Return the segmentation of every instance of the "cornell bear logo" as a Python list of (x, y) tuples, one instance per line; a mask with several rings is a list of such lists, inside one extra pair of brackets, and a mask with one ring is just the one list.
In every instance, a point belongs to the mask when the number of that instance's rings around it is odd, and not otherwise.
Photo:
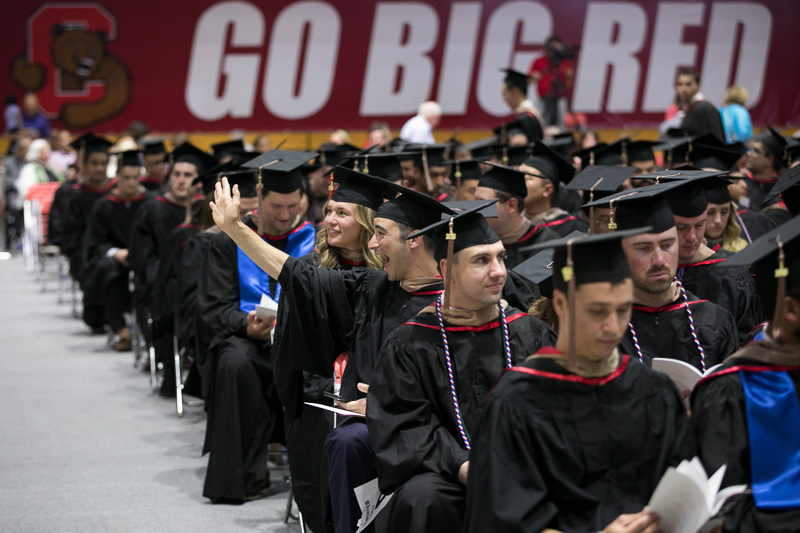
[[(106, 33), (102, 31), (90, 31), (57, 25), (52, 27), (52, 41), (50, 52), (52, 66), (29, 62), (26, 51), (21, 52), (12, 62), (11, 77), (18, 86), (27, 91), (38, 92), (48, 84), (55, 84), (55, 95), (67, 97), (58, 111), (58, 117), (65, 126), (75, 129), (84, 129), (114, 117), (124, 110), (130, 98), (130, 75), (120, 59), (106, 50)], [(91, 84), (104, 86), (101, 98), (87, 101), (84, 97), (77, 101), (72, 95), (83, 96)]]

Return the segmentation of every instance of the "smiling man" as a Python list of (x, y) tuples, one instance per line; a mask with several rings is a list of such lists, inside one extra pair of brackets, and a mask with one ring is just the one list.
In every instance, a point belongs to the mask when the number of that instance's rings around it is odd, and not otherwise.
[[(543, 322), (507, 305), (501, 298), (506, 278), (503, 244), (478, 211), (484, 204), (455, 217), (451, 228), (449, 218), (408, 236), (432, 235), (435, 240), (435, 258), (445, 278), (448, 292), (392, 333), (387, 340), (373, 375), (373, 383), (368, 396), (367, 426), (376, 455), (379, 486), (384, 494), (395, 492), (389, 506), (377, 519), (383, 526), (380, 531), (460, 531), (463, 523), (466, 487), (468, 481), (470, 438), (474, 434), (486, 394), (503, 370), (520, 362), (543, 346), (554, 344), (555, 334)], [(448, 232), (455, 238), (452, 254), (448, 253)]]

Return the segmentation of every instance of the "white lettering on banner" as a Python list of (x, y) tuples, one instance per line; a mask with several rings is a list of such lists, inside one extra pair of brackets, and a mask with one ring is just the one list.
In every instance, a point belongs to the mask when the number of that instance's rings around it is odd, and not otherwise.
[[(771, 13), (765, 6), (753, 3), (726, 2), (713, 4), (711, 14), (710, 25), (707, 37), (701, 79), (703, 93), (713, 102), (721, 104), (726, 89), (731, 85), (745, 86), (749, 93), (747, 107), (751, 108), (759, 103), (763, 88), (769, 52), (772, 23)], [(742, 24), (742, 33), (735, 79), (730, 81), (738, 24)], [(779, 69), (795, 66), (779, 65)]]
[[(341, 30), (341, 20), (337, 11), (327, 3), (315, 1), (292, 3), (280, 13), (273, 24), (273, 32), (271, 36), (262, 95), (266, 108), (276, 117), (289, 120), (309, 117), (320, 111), (328, 102), (335, 77)], [(303, 58), (303, 38), (308, 27), (305, 53)], [(302, 72), (297, 73), (302, 62)]]
[(466, 113), (470, 91), (478, 35), (480, 28), (480, 18), (482, 7), (479, 2), (457, 2), (452, 4), (448, 25), (438, 87), (437, 100), (442, 107), (443, 114), (452, 115), (462, 115)]
[(360, 108), (361, 116), (413, 114), (421, 103), (430, 98), (434, 73), (434, 63), (428, 55), (438, 40), (439, 19), (435, 10), (428, 4), (415, 2), (383, 2), (376, 5)]
[[(549, 10), (539, 2), (521, 1), (513, 1), (501, 5), (490, 15), (485, 34), (476, 91), (476, 97), (480, 106), (486, 113), (496, 116), (504, 116), (512, 113), (502, 98), (502, 74), (499, 69), (510, 67), (527, 73), (532, 59), (539, 54), (531, 53), (514, 53), (518, 44), (528, 45), (541, 44), (552, 34), (553, 27), (552, 16)], [(518, 26), (521, 26), (520, 43), (515, 42)]]
[[(572, 105), (575, 112), (598, 113), (603, 111), (603, 101), (607, 102), (606, 110), (610, 112), (634, 112), (640, 79), (640, 64), (636, 56), (643, 47), (647, 31), (647, 17), (643, 9), (637, 4), (624, 2), (590, 2), (586, 11), (583, 36), (581, 42), (582, 48), (579, 56)], [(609, 67), (611, 67), (611, 78), (607, 98), (603, 91), (609, 76)], [(617, 35), (614, 40), (615, 28)]]
[(698, 26), (702, 24), (705, 6), (700, 3), (661, 2), (658, 7), (650, 54), (642, 108), (643, 112), (663, 112), (675, 96), (674, 84), (679, 67), (692, 67), (697, 64), (697, 45), (681, 42), (685, 26)]
[(191, 113), (201, 120), (212, 121), (229, 116), (236, 118), (247, 118), (252, 117), (261, 59), (260, 54), (225, 54), (226, 38), (230, 27), (230, 42), (232, 47), (259, 47), (263, 45), (264, 21), (261, 11), (248, 2), (223, 2), (210, 7), (199, 18), (194, 35), (185, 94), (186, 105)]

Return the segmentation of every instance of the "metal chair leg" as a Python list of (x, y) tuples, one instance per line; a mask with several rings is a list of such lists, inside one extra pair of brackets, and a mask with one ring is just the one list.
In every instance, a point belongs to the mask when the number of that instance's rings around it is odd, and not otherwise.
[(181, 354), (179, 349), (177, 336), (173, 335), (173, 348), (174, 356), (175, 374), (176, 396), (176, 401), (177, 417), (183, 417), (183, 402), (182, 393), (183, 387), (181, 365)]
[(150, 365), (151, 389), (152, 387), (153, 392), (157, 392), (158, 388), (156, 355), (153, 340), (153, 318), (150, 310), (147, 310), (147, 314), (146, 317), (149, 337), (148, 346)]

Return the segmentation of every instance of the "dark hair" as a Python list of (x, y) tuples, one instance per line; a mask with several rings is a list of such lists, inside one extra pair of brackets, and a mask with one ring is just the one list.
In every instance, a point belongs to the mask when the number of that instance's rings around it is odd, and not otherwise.
[(5, 105), (17, 104), (18, 103), (17, 96), (14, 94), (9, 94), (5, 99)]
[(557, 35), (550, 35), (545, 42), (545, 46), (548, 46), (555, 42), (563, 43), (563, 41), (561, 37)]
[(678, 76), (684, 75), (688, 75), (692, 76), (695, 80), (695, 81), (698, 85), (700, 82), (700, 76), (698, 72), (693, 69), (687, 68), (683, 68), (678, 72)]
[(88, 163), (88, 160), (91, 155), (95, 153), (99, 153), (104, 155), (108, 158), (110, 158), (110, 155), (106, 152), (93, 152), (85, 150), (84, 149), (83, 158), (83, 163), (86, 164)]
[(510, 199), (514, 198), (518, 200), (517, 211), (522, 214), (524, 207), (524, 198), (516, 195), (513, 195), (503, 191), (495, 190), (499, 203), (507, 203)]
[[(395, 221), (399, 231), (399, 236), (401, 241), (405, 241), (411, 233), (416, 229), (400, 222)], [(425, 251), (430, 254), (434, 256), (435, 250), (434, 242), (432, 238), (428, 236), (423, 236), (423, 246)]]

